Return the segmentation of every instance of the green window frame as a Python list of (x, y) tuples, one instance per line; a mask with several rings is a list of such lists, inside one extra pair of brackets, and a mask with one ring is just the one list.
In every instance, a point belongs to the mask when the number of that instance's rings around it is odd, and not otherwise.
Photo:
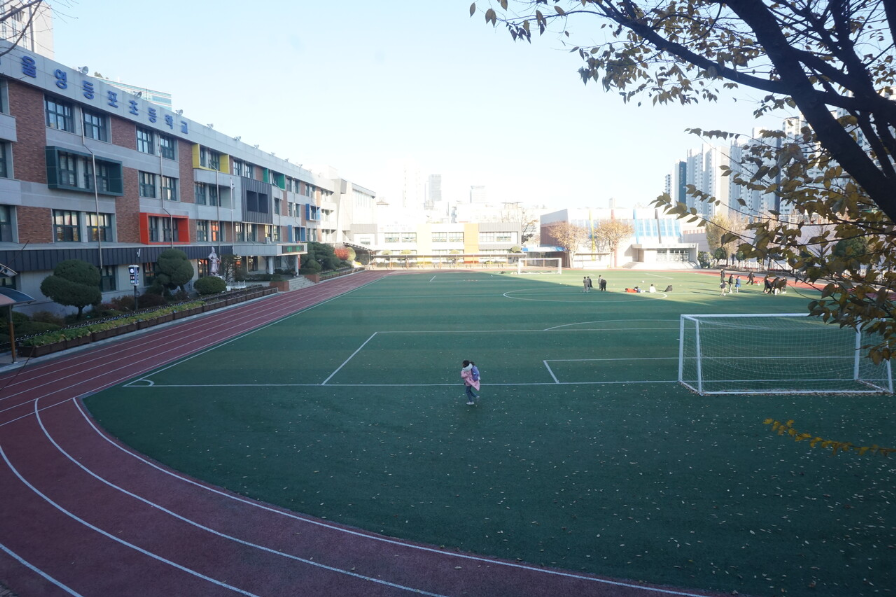
[(169, 177), (162, 175), (160, 185), (162, 198), (169, 201), (178, 201), (177, 182), (177, 178)]
[(137, 150), (142, 153), (154, 155), (154, 134), (151, 130), (141, 127), (137, 127), (136, 138)]
[(115, 291), (117, 288), (117, 266), (113, 265), (104, 265), (100, 270), (101, 275), (100, 288), (101, 292), (106, 292)]
[[(45, 151), (47, 174), (47, 186), (51, 189), (74, 191), (86, 193), (93, 193), (93, 157), (88, 154), (52, 146), (48, 146)], [(117, 196), (123, 196), (122, 162), (112, 160), (96, 158), (97, 172), (98, 194)]]
[(87, 232), (88, 240), (94, 242), (98, 241), (109, 242), (113, 242), (112, 214), (106, 214), (86, 213), (85, 216), (87, 228)]
[(83, 108), (83, 118), (84, 136), (90, 138), (100, 141), (108, 142), (108, 133), (105, 116), (101, 114)]
[(45, 96), (46, 127), (69, 132), (74, 132), (73, 107), (71, 103), (51, 96)]
[(80, 242), (80, 212), (67, 210), (53, 210), (54, 242)]
[(140, 171), (138, 175), (139, 189), (139, 197), (156, 198), (156, 174)]
[(176, 158), (175, 141), (173, 137), (167, 135), (159, 134), (159, 144), (161, 155), (164, 159), (175, 160)]

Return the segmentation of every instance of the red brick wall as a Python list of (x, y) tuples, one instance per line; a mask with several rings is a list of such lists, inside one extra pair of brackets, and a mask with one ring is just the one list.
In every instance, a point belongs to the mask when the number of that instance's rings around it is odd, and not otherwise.
[(136, 123), (113, 116), (111, 116), (111, 141), (114, 145), (130, 149), (136, 149)]
[[(195, 203), (195, 195), (192, 158), (192, 144), (182, 140), (177, 139), (178, 147), (177, 153), (179, 162), (179, 170), (180, 200), (185, 203)], [(194, 234), (191, 238), (195, 238)]]
[[(14, 159), (14, 175), (18, 180), (47, 184), (45, 150), (46, 144), (46, 123), (44, 111), (44, 95), (42, 91), (20, 84), (10, 79), (8, 85), (10, 114), (16, 118), (17, 140), (13, 147)], [(49, 241), (38, 241), (22, 236), (23, 241), (44, 242)], [(48, 218), (45, 225), (49, 226), (50, 222)]]
[(116, 214), (117, 242), (128, 243), (137, 243), (141, 242), (140, 238), (139, 221), (140, 205), (138, 187), (138, 170), (131, 168), (124, 168), (124, 195), (116, 198)]
[(49, 243), (53, 242), (52, 226), (52, 216), (50, 208), (40, 208), (21, 206), (16, 209), (19, 239), (20, 243), (30, 242), (31, 243)]

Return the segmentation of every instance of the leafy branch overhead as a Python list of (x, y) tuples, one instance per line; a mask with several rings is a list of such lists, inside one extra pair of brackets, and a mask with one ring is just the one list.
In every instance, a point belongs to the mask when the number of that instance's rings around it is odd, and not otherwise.
[[(880, 0), (857, 3), (786, 0), (770, 3), (759, 0), (667, 0), (659, 3), (629, 0), (502, 0), (484, 12), (486, 23), (505, 26), (514, 40), (532, 41), (532, 34), (555, 34), (582, 62), (578, 72), (584, 82), (599, 82), (606, 91), (617, 91), (626, 103), (642, 96), (656, 103), (692, 104), (701, 101), (715, 101), (723, 91), (748, 87), (765, 93), (755, 110), (756, 116), (782, 109), (798, 109), (824, 148), (891, 219), (896, 219), (896, 169), (894, 161), (896, 154), (896, 102), (892, 101), (894, 79), (893, 42), (896, 29), (896, 5)], [(854, 123), (851, 129), (840, 120), (845, 115)], [(477, 12), (476, 3), (471, 6), (471, 16)]]

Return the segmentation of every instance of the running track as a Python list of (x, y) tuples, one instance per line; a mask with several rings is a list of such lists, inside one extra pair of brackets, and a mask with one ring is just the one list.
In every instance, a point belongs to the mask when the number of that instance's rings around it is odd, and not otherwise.
[(334, 595), (349, 596), (469, 595), (642, 597), (716, 595), (708, 592), (661, 588), (462, 554), (393, 539), (298, 514), (247, 499), (184, 476), (135, 453), (100, 430), (82, 406), (80, 398), (382, 278), (390, 272), (366, 272), (289, 293), (283, 293), (96, 346), (0, 376), (0, 454), (0, 581), (21, 597), (261, 596), (265, 597)]

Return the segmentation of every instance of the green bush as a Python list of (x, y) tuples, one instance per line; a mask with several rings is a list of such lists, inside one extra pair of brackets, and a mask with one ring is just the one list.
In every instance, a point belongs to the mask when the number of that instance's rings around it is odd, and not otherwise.
[(94, 265), (81, 260), (67, 260), (59, 263), (54, 270), (54, 273), (43, 280), (40, 287), (42, 293), (61, 305), (72, 306), (78, 308), (77, 319), (81, 318), (85, 306), (100, 303), (102, 296), (99, 289), (100, 279), (100, 272)]
[(214, 276), (205, 276), (196, 281), (193, 286), (196, 291), (201, 295), (207, 295), (219, 293), (226, 290), (226, 282), (221, 278)]
[[(40, 311), (35, 313), (30, 317), (33, 322), (53, 324), (60, 327), (66, 324), (64, 317), (48, 311)], [(17, 325), (18, 321), (16, 321)]]

